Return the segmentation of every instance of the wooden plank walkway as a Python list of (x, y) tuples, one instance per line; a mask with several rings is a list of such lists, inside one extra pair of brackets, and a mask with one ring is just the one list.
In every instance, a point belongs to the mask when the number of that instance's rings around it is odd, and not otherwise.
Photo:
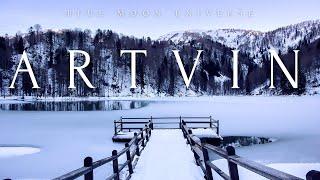
[(148, 144), (145, 149), (142, 153), (132, 175), (132, 180), (174, 180), (182, 179), (185, 180), (195, 180), (204, 179), (203, 174), (200, 168), (196, 165), (192, 151), (190, 150), (190, 146), (186, 144), (186, 139), (184, 139), (182, 131), (179, 129), (169, 129), (165, 130), (153, 130), (152, 135)]

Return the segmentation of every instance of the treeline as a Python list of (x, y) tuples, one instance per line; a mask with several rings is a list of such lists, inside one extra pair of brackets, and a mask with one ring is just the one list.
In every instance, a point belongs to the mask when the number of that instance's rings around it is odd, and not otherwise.
[[(94, 33), (89, 30), (71, 30), (67, 29), (59, 31), (42, 31), (40, 24), (29, 28), (28, 33), (24, 34), (17, 33), (14, 37), (5, 36), (0, 38), (0, 80), (1, 96), (24, 96), (28, 95), (40, 97), (85, 96), (108, 96), (153, 95), (157, 96), (204, 95), (249, 94), (256, 88), (267, 82), (270, 75), (270, 64), (267, 53), (262, 60), (262, 65), (257, 65), (248, 53), (239, 53), (239, 83), (240, 89), (232, 89), (232, 54), (231, 49), (208, 38), (204, 38), (183, 44), (175, 44), (170, 41), (156, 41), (149, 38), (138, 38), (121, 35), (108, 30), (98, 30)], [(69, 83), (69, 49), (83, 50), (89, 53), (91, 58), (91, 64), (84, 70), (86, 75), (96, 88), (89, 89), (76, 72), (76, 89), (68, 89)], [(39, 85), (41, 89), (33, 89), (28, 73), (19, 73), (14, 89), (9, 89), (9, 87), (21, 56), (24, 50), (26, 51)], [(130, 89), (130, 56), (120, 56), (120, 49), (145, 49), (148, 53), (147, 57), (137, 56), (137, 89)], [(194, 75), (189, 90), (185, 85), (173, 53), (172, 49), (178, 49), (188, 75), (190, 74), (198, 49), (204, 50)], [(295, 94), (300, 94), (305, 91), (306, 81), (306, 71), (302, 70), (300, 90), (290, 88), (287, 81), (282, 78), (276, 80), (277, 89), (270, 93)], [(77, 57), (78, 66), (83, 63), (82, 57)]]

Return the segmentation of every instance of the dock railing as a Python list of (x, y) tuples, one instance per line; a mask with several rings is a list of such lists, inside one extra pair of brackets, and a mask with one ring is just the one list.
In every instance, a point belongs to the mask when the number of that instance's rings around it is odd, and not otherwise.
[(191, 126), (193, 126), (197, 128), (216, 128), (216, 132), (219, 136), (219, 120), (215, 120), (210, 116), (193, 116), (195, 117), (190, 116), (162, 117), (155, 117), (151, 116), (149, 117), (144, 117), (140, 118), (136, 117), (122, 117), (118, 120), (114, 120), (114, 135), (116, 135), (120, 132), (131, 131), (135, 131), (141, 129), (141, 126), (150, 122), (152, 122), (154, 130), (155, 129), (181, 129), (182, 120), (183, 120)]
[[(130, 179), (132, 173), (133, 173), (135, 157), (140, 156), (141, 152), (145, 147), (148, 142), (151, 135), (152, 123), (148, 122), (143, 129), (136, 133), (134, 133), (134, 137), (129, 142), (125, 144), (125, 148), (118, 152), (117, 150), (113, 150), (111, 156), (94, 162), (91, 157), (86, 157), (84, 160), (83, 167), (72, 171), (56, 178), (53, 180), (72, 180), (77, 178), (83, 176), (85, 180), (93, 180), (94, 176), (93, 171), (97, 168), (108, 163), (112, 162), (113, 166), (113, 173), (106, 178), (108, 180), (114, 179), (115, 180), (120, 180), (120, 173), (127, 167), (128, 171), (128, 175), (124, 179)], [(126, 156), (126, 161), (119, 165), (119, 159), (122, 155)]]
[[(225, 149), (215, 146), (201, 142), (197, 137), (192, 134), (192, 129), (188, 128), (187, 124), (183, 119), (181, 128), (183, 132), (184, 136), (187, 140), (187, 142), (190, 146), (195, 158), (196, 163), (202, 170), (205, 176), (205, 180), (213, 180), (212, 170), (216, 172), (220, 177), (226, 180), (239, 180), (238, 165), (250, 171), (260, 175), (268, 179), (275, 180), (303, 180), (300, 178), (281, 171), (272, 168), (264, 165), (247, 159), (240, 156), (236, 155), (235, 148), (231, 146), (226, 147)], [(212, 152), (226, 160), (227, 160), (229, 172), (227, 173), (223, 171), (218, 167), (211, 162), (209, 158), (209, 152)], [(314, 170), (310, 170), (306, 175), (306, 180), (320, 180), (320, 172)]]

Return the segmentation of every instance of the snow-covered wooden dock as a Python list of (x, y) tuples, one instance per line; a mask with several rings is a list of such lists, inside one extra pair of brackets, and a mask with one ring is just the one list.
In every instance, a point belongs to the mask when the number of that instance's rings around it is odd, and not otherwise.
[(184, 139), (182, 131), (178, 129), (170, 129), (166, 130), (153, 130), (152, 138), (145, 149), (141, 155), (132, 175), (132, 180), (151, 180), (149, 179), (158, 180), (196, 180), (203, 179), (203, 174), (200, 168), (196, 165), (193, 154), (185, 139)]
[[(210, 117), (179, 117), (147, 118), (125, 118), (133, 121), (124, 122), (122, 117), (119, 121), (114, 121), (115, 127), (115, 135), (125, 136), (127, 138), (131, 138), (131, 140), (125, 144), (125, 148), (119, 151), (116, 150), (112, 151), (112, 156), (97, 161), (93, 161), (91, 157), (84, 158), (84, 166), (54, 179), (56, 180), (72, 180), (84, 175), (84, 180), (94, 180), (94, 175), (93, 171), (97, 168), (108, 163), (112, 163), (113, 173), (105, 178), (109, 180), (113, 179), (118, 180), (122, 179), (145, 180), (153, 179), (180, 180), (187, 180), (200, 179), (213, 180), (213, 174), (220, 176), (223, 179), (239, 180), (238, 166), (257, 174), (267, 179), (296, 180), (302, 180), (302, 178), (283, 172), (236, 155), (234, 147), (228, 146), (225, 150), (217, 145), (222, 139), (219, 134), (219, 121), (214, 120)], [(228, 167), (227, 173), (211, 162), (209, 158), (209, 151), (227, 161)], [(308, 180), (316, 180), (320, 179), (320, 172), (312, 170), (305, 175)], [(167, 120), (172, 118), (180, 120), (177, 122), (160, 122), (154, 123), (153, 120), (158, 119)], [(209, 118), (206, 122), (198, 119)], [(207, 127), (199, 126), (206, 123)], [(126, 158), (125, 162), (118, 162), (120, 161)], [(154, 125), (159, 125), (155, 129)], [(125, 128), (124, 125), (130, 125)]]

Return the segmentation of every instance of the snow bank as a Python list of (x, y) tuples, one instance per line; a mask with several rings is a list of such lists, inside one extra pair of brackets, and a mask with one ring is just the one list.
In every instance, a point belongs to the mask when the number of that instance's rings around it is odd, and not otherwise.
[(199, 138), (217, 138), (222, 139), (222, 137), (218, 135), (217, 134), (215, 129), (209, 128), (193, 128), (192, 130), (192, 134), (198, 137)]

